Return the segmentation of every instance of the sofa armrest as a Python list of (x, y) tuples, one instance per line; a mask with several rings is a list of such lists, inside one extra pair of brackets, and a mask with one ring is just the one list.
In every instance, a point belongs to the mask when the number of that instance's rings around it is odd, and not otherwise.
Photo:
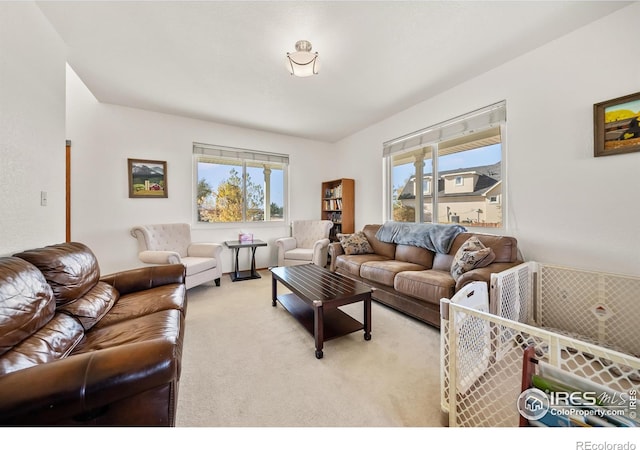
[(279, 238), (275, 240), (275, 243), (278, 248), (279, 251), (285, 252), (296, 248), (297, 242), (295, 238), (291, 237), (285, 237), (283, 238)]
[(325, 238), (319, 240), (314, 243), (314, 252), (320, 251), (325, 248), (327, 248), (330, 242), (329, 238)]
[(456, 292), (464, 286), (473, 281), (482, 281), (486, 282), (488, 287), (490, 286), (491, 273), (497, 273), (515, 266), (522, 263), (522, 261), (513, 261), (515, 262), (493, 263), (485, 267), (474, 269), (464, 273), (457, 280), (455, 288)]
[(139, 253), (138, 256), (141, 261), (148, 264), (177, 264), (181, 262), (180, 256), (177, 252), (173, 251), (157, 251), (147, 250)]
[(312, 261), (315, 264), (322, 267), (326, 266), (327, 258), (328, 253), (327, 248), (330, 242), (329, 238), (325, 238), (319, 240), (314, 243)]
[(339, 242), (331, 242), (328, 247), (328, 251), (331, 258), (329, 259), (331, 260), (329, 270), (334, 273), (336, 269), (336, 257), (340, 255), (344, 254), (344, 250), (342, 246)]
[(141, 291), (155, 287), (170, 284), (184, 284), (186, 275), (186, 269), (184, 265), (180, 264), (164, 265), (145, 267), (123, 271), (104, 276), (100, 280), (111, 285), (122, 295)]
[(178, 374), (175, 344), (168, 340), (157, 339), (149, 341), (142, 342), (75, 355), (56, 361), (39, 365), (5, 375), (0, 378), (0, 423), (8, 425), (53, 424), (75, 418), (81, 422), (84, 418), (98, 414), (100, 410), (115, 402), (172, 382), (177, 381)]
[(188, 248), (187, 252), (188, 256), (195, 257), (205, 257), (219, 259), (221, 254), (223, 250), (223, 246), (221, 244), (211, 243), (192, 243)]
[(278, 262), (278, 266), (285, 266), (284, 256), (287, 251), (291, 250), (296, 248), (297, 242), (295, 238), (291, 237), (282, 237), (284, 238), (279, 238), (275, 240), (276, 248), (277, 246)]

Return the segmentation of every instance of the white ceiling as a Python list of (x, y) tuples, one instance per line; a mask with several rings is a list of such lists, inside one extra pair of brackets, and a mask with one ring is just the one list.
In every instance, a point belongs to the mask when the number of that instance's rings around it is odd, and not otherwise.
[[(247, 1), (85, 1), (42, 1), (37, 4), (68, 46), (68, 62), (99, 101), (330, 142), (334, 142), (567, 33), (631, 3), (612, 1), (572, 1), (565, 1)], [(309, 40), (320, 56), (320, 75), (308, 78), (291, 77), (285, 67), (285, 55), (301, 39)]]

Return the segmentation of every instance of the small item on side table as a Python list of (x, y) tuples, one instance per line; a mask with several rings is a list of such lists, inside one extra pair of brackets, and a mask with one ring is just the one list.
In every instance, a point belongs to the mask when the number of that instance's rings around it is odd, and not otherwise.
[(252, 233), (240, 233), (239, 236), (238, 240), (242, 243), (253, 242), (254, 238)]

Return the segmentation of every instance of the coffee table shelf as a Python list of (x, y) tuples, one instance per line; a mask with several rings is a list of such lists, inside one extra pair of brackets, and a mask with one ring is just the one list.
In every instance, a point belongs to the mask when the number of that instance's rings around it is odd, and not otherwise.
[[(364, 329), (364, 325), (359, 321), (339, 309), (328, 310), (324, 314), (324, 341), (326, 341), (352, 333)], [(314, 336), (314, 309), (306, 304), (304, 301), (294, 294), (281, 294), (277, 296), (279, 303), (295, 318), (303, 325), (312, 336)]]

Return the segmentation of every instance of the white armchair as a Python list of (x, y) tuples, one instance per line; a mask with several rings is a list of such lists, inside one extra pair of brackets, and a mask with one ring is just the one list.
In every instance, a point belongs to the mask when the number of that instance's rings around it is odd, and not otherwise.
[(280, 238), (275, 241), (278, 251), (278, 266), (287, 266), (312, 263), (325, 268), (327, 261), (330, 231), (333, 226), (333, 222), (326, 220), (299, 220), (292, 222), (291, 228), (292, 230), (291, 237)]
[(211, 281), (215, 281), (216, 286), (220, 286), (220, 279), (222, 274), (220, 256), (223, 249), (222, 245), (215, 243), (191, 243), (191, 229), (189, 224), (179, 223), (172, 224), (160, 224), (136, 226), (131, 229), (131, 235), (138, 240), (138, 256), (141, 261), (148, 264), (183, 264), (186, 269), (185, 285), (187, 289)]

